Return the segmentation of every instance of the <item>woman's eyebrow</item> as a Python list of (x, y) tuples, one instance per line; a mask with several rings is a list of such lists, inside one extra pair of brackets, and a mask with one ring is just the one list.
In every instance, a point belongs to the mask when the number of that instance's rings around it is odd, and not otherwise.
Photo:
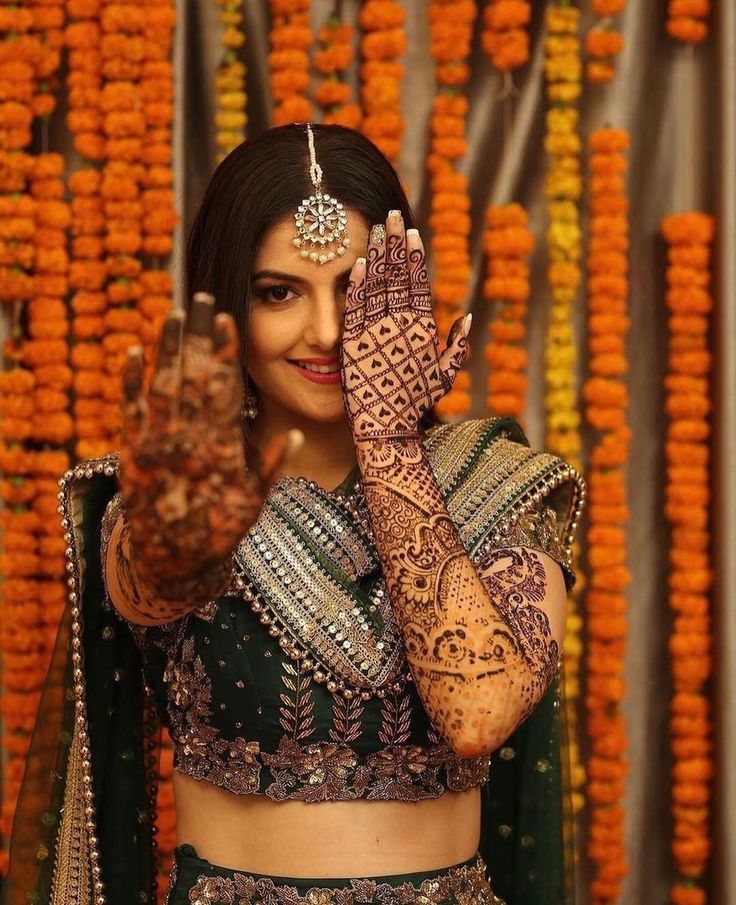
[[(266, 278), (279, 279), (300, 284), (309, 284), (308, 280), (288, 273), (274, 270), (261, 270), (251, 276), (253, 283), (259, 279)], [(340, 273), (335, 276), (334, 281), (336, 284), (348, 277), (353, 267)]]

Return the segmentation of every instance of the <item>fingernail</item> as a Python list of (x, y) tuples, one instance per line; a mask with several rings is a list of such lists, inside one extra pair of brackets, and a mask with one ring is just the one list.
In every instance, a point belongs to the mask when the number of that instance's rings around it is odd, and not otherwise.
[(395, 209), (389, 211), (388, 217), (391, 219), (403, 219), (402, 215), (400, 210)]
[(364, 257), (357, 257), (355, 260), (354, 264), (358, 264), (365, 265), (366, 263), (366, 258)]
[(419, 230), (415, 228), (411, 228), (406, 230), (406, 235), (408, 236), (410, 235), (419, 236)]
[(291, 455), (299, 449), (303, 445), (305, 438), (303, 432), (298, 429), (290, 429), (287, 434), (287, 449), (286, 451), (287, 455)]
[(463, 335), (467, 338), (471, 327), (473, 315), (471, 313), (466, 316), (462, 329)]
[(384, 245), (386, 235), (384, 226), (381, 224), (377, 224), (372, 227), (370, 235), (370, 242), (375, 245)]

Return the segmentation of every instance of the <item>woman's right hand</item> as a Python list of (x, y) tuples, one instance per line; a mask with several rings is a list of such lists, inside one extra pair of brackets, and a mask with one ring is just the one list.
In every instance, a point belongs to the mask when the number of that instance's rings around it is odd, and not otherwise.
[(247, 463), (241, 417), (242, 384), (237, 328), (230, 314), (214, 314), (214, 299), (203, 292), (194, 296), (188, 324), (184, 312), (173, 309), (164, 322), (155, 368), (147, 396), (143, 391), (143, 364), (140, 346), (130, 349), (123, 376), (123, 419), (119, 479), (137, 575), (149, 591), (166, 600), (196, 603), (216, 596), (226, 587), (232, 563), (231, 554), (257, 518), (266, 495), (286, 456), (298, 448), (303, 437), (298, 430), (278, 437), (262, 451), (259, 463)]

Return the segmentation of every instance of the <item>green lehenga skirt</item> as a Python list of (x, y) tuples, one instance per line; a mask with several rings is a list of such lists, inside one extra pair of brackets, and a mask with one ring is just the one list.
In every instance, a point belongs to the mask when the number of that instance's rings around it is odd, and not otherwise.
[(291, 878), (241, 872), (217, 866), (199, 857), (191, 845), (185, 844), (176, 848), (166, 905), (214, 905), (219, 902), (228, 905), (342, 905), (505, 905), (492, 891), (485, 862), (479, 853), (464, 862), (438, 870), (386, 876), (345, 879), (317, 878)]

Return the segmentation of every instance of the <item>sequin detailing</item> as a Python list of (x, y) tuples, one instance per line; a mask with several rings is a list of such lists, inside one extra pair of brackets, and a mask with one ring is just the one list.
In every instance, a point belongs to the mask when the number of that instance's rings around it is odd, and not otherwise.
[(311, 887), (301, 895), (297, 887), (275, 882), (267, 877), (258, 877), (234, 871), (231, 876), (199, 876), (188, 892), (188, 901), (193, 905), (312, 905), (504, 905), (503, 901), (494, 894), (488, 881), (486, 865), (479, 854), (472, 864), (449, 868), (436, 876), (425, 879), (418, 884), (407, 882), (396, 885), (371, 879), (350, 879), (343, 888)]
[(314, 733), (312, 691), (319, 690), (315, 682), (286, 660), (282, 662), (285, 691), (282, 695), (279, 721), (284, 732), (275, 751), (264, 751), (259, 741), (237, 737), (231, 741), (223, 738), (214, 724), (211, 682), (191, 636), (183, 641), (180, 652), (170, 663), (165, 675), (171, 734), (175, 744), (174, 765), (178, 771), (240, 794), (261, 792), (274, 801), (297, 800), (308, 802), (355, 799), (417, 801), (440, 797), (447, 788), (459, 792), (488, 781), (490, 757), (460, 759), (430, 726), (425, 745), (408, 743), (412, 707), (408, 696), (387, 695), (382, 703), (379, 739), (385, 747), (362, 756), (350, 745), (364, 734), (360, 724), (363, 702), (333, 699), (331, 740), (310, 740)]

